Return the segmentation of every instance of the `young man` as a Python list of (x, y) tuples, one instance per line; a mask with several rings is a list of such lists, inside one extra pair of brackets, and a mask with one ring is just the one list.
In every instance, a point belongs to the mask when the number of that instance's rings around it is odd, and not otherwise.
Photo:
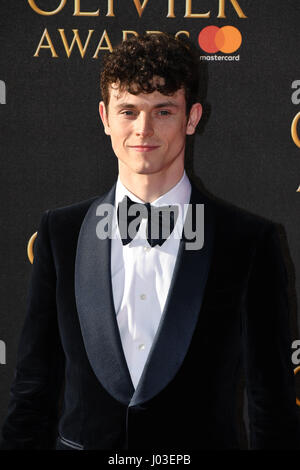
[[(119, 166), (118, 180), (108, 193), (94, 199), (44, 213), (38, 232), (27, 315), (21, 338), (9, 412), (3, 428), (2, 448), (111, 449), (181, 450), (196, 449), (237, 449), (239, 445), (236, 417), (236, 392), (240, 369), (244, 370), (248, 392), (251, 448), (260, 449), (299, 448), (299, 436), (293, 371), (291, 366), (286, 273), (274, 224), (231, 206), (210, 200), (201, 193), (185, 174), (184, 163), (186, 136), (194, 133), (202, 113), (202, 104), (197, 99), (197, 87), (205, 88), (199, 73), (198, 61), (187, 43), (164, 34), (129, 39), (106, 58), (101, 77), (102, 100), (99, 110), (106, 134), (110, 136)], [(195, 229), (204, 204), (204, 245), (186, 243), (189, 236), (186, 223), (191, 213)], [(156, 225), (150, 225), (160, 210), (167, 214), (168, 236), (162, 237), (157, 216), (158, 232), (153, 236)], [(124, 218), (134, 223), (136, 202), (144, 215), (135, 226), (122, 225)]]

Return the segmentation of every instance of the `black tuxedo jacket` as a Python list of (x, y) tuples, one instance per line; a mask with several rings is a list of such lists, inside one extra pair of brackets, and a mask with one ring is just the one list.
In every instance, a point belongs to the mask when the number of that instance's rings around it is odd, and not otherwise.
[(52, 448), (61, 449), (123, 449), (168, 450), (234, 449), (239, 447), (237, 424), (237, 385), (241, 367), (245, 373), (249, 407), (251, 447), (256, 449), (271, 448), (299, 448), (299, 430), (290, 346), (286, 272), (281, 253), (275, 224), (231, 206), (208, 199), (192, 184), (191, 204), (205, 204), (205, 241), (202, 250), (185, 250), (185, 238), (181, 240), (173, 276), (161, 322), (137, 389), (133, 387), (123, 351), (114, 308), (110, 270), (110, 239), (101, 240), (95, 235), (99, 218), (95, 212), (100, 203), (114, 204), (115, 185), (107, 194), (78, 204), (45, 212), (39, 226), (25, 322), (20, 339), (15, 377), (11, 389), (9, 411), (2, 430), (2, 449)]

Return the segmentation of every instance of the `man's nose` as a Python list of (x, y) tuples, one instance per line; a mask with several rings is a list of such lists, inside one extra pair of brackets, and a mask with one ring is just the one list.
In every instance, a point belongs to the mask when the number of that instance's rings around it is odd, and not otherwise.
[(144, 113), (140, 113), (137, 120), (136, 121), (136, 135), (141, 136), (152, 136), (154, 132), (152, 120), (150, 116)]

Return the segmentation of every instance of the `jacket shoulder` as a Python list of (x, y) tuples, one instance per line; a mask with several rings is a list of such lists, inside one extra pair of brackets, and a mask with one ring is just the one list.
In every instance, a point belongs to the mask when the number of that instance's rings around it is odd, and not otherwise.
[(227, 247), (243, 248), (251, 246), (253, 247), (256, 243), (274, 233), (279, 234), (278, 228), (280, 224), (274, 222), (267, 218), (257, 214), (255, 214), (248, 210), (239, 207), (233, 204), (223, 200), (215, 198), (208, 198), (207, 200), (214, 213), (216, 233), (217, 237), (221, 242), (222, 244), (226, 243)]
[(74, 203), (69, 205), (63, 206), (57, 208), (49, 209), (49, 212), (53, 218), (76, 217), (74, 218), (79, 217), (84, 214), (84, 216), (90, 206), (96, 199), (101, 198), (101, 196), (94, 196), (94, 197)]
[(232, 225), (241, 228), (257, 230), (265, 229), (275, 225), (275, 223), (269, 219), (263, 216), (254, 213), (250, 211), (223, 200), (212, 200), (211, 202), (214, 208), (216, 216), (220, 223), (230, 222)]
[(258, 232), (276, 225), (276, 224), (269, 219), (260, 215), (254, 213), (249, 210), (239, 207), (233, 203), (222, 199), (210, 193), (205, 189), (201, 188), (192, 180), (193, 200), (195, 201), (204, 203), (213, 214), (217, 225), (217, 228), (228, 233), (236, 231), (249, 231)]
[(69, 205), (47, 210), (43, 213), (47, 215), (48, 223), (48, 227), (49, 233), (51, 238), (55, 238), (60, 237), (64, 238), (73, 236), (77, 236), (80, 230), (81, 226), (86, 214), (93, 203), (97, 200), (101, 200), (102, 196), (100, 195)]

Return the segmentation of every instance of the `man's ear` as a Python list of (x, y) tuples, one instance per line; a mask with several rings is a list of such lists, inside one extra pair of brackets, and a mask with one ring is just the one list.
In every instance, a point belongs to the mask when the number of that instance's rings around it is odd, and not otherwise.
[(108, 135), (110, 135), (110, 129), (108, 119), (108, 117), (105, 105), (103, 101), (102, 100), (99, 104), (99, 111), (100, 117), (102, 121), (104, 128), (105, 133)]
[(187, 124), (186, 133), (187, 135), (191, 135), (195, 133), (196, 128), (202, 116), (203, 109), (201, 104), (199, 103), (194, 103), (191, 108)]

